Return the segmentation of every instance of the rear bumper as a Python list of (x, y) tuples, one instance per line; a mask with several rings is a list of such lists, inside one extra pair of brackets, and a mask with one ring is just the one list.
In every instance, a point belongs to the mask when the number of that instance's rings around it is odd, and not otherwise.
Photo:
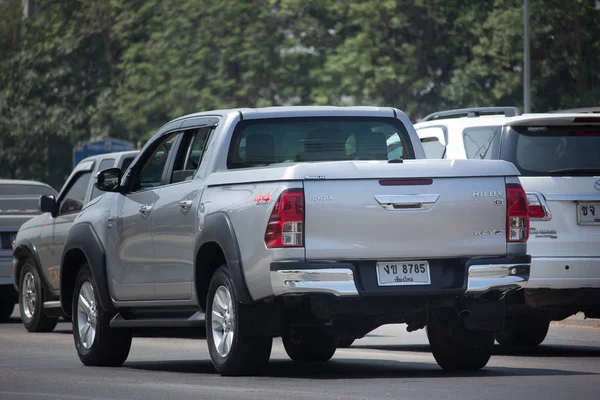
[(527, 289), (567, 289), (600, 288), (600, 257), (533, 257), (531, 264), (531, 274), (529, 282), (527, 284)]
[(273, 292), (276, 296), (295, 294), (325, 293), (338, 297), (353, 297), (375, 295), (441, 295), (481, 297), (489, 293), (501, 294), (524, 287), (529, 279), (530, 256), (516, 256), (508, 258), (453, 260), (451, 268), (456, 270), (448, 280), (448, 273), (440, 273), (437, 282), (432, 266), (432, 284), (420, 286), (378, 287), (373, 284), (373, 276), (376, 270), (367, 263), (359, 262), (355, 263), (327, 262), (318, 263), (308, 262), (272, 262), (270, 275)]

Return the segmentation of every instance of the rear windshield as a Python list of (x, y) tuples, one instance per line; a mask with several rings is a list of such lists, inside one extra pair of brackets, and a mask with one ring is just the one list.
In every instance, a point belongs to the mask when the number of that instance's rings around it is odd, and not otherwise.
[(527, 176), (554, 175), (597, 175), (600, 168), (600, 127), (584, 126), (531, 126), (529, 127), (512, 127), (508, 132), (508, 157), (501, 157), (513, 162), (523, 175)]
[(403, 124), (398, 120), (390, 118), (329, 118), (283, 118), (264, 120), (243, 121), (237, 126), (232, 139), (228, 157), (228, 168), (239, 168), (270, 165), (270, 164), (321, 161), (414, 159), (414, 154), (408, 134)]

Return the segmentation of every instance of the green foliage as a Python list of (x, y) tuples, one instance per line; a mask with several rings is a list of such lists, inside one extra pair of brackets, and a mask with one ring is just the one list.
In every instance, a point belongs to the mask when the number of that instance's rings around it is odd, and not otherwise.
[[(521, 0), (154, 0), (92, 0), (30, 1), (35, 14), (24, 20), (21, 0), (5, 0), (0, 6), (0, 176), (43, 180), (60, 188), (71, 169), (72, 148), (77, 142), (105, 135), (142, 142), (171, 118), (207, 109), (305, 104), (390, 105), (403, 109), (413, 120), (439, 109), (480, 105), (522, 105), (523, 4)], [(600, 13), (594, 0), (531, 0), (532, 104), (535, 111), (597, 104), (600, 93)]]

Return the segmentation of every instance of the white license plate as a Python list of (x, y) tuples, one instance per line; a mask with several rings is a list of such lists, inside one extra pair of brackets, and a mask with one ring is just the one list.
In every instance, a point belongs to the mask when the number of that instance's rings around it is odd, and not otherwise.
[(428, 285), (431, 283), (430, 278), (430, 274), (429, 263), (426, 261), (400, 261), (396, 262), (377, 262), (376, 268), (377, 270), (378, 286), (393, 286), (416, 285)]
[(578, 224), (583, 225), (600, 225), (600, 203), (577, 203), (577, 218)]

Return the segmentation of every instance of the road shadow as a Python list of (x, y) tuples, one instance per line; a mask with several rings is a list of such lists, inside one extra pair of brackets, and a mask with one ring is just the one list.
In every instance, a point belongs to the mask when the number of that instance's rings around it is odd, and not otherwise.
[[(532, 348), (523, 347), (507, 348), (503, 346), (495, 345), (493, 351), (493, 356), (534, 357), (562, 357), (566, 358), (587, 357), (600, 357), (600, 347), (584, 346), (548, 345), (542, 345)], [(403, 345), (364, 345), (356, 344), (348, 348), (391, 351), (401, 351), (410, 352), (427, 353), (431, 352), (430, 346), (425, 344)]]
[[(325, 363), (299, 363), (288, 360), (275, 359), (270, 361), (268, 368), (259, 376), (275, 378), (303, 378), (324, 380), (345, 379), (413, 378), (444, 378), (467, 377), (555, 376), (596, 375), (592, 373), (554, 369), (528, 368), (487, 367), (479, 371), (472, 372), (450, 373), (444, 371), (435, 364), (429, 363), (420, 363), (385, 360), (345, 359), (334, 359)], [(159, 372), (165, 372), (199, 374), (217, 374), (210, 360), (181, 360), (177, 361), (135, 362), (126, 362), (123, 367), (139, 370)]]

